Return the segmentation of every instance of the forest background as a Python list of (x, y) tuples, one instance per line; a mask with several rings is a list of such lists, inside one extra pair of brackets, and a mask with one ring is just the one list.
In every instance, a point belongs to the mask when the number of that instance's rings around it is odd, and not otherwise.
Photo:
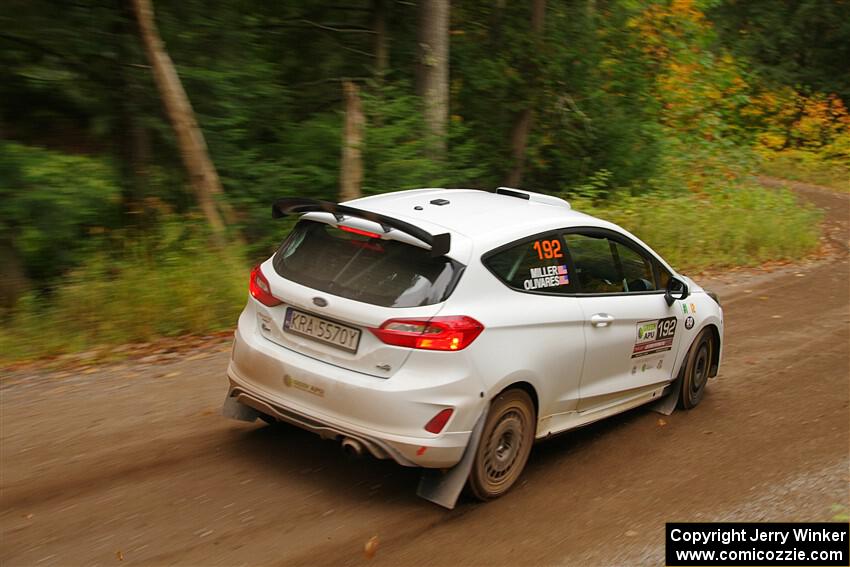
[(336, 200), (415, 187), (468, 187), (486, 189), (507, 185), (563, 196), (579, 210), (602, 215), (637, 234), (686, 273), (798, 259), (817, 249), (820, 213), (786, 190), (762, 188), (756, 175), (796, 179), (850, 192), (850, 3), (846, 0), (401, 0), (292, 0), (287, 2), (165, 0), (5, 0), (0, 13), (0, 363), (82, 351), (111, 352), (112, 346), (186, 335), (204, 335), (231, 328), (246, 296), (248, 270), (277, 247), (289, 225), (270, 218), (270, 202), (286, 195)]

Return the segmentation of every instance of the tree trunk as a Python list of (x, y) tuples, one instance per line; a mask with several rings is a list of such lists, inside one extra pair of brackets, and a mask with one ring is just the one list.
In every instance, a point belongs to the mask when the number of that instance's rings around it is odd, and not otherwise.
[[(506, 181), (506, 185), (515, 187), (521, 184), (524, 169), (528, 137), (534, 121), (533, 114), (533, 109), (536, 92), (534, 85), (537, 81), (536, 75), (539, 71), (533, 66), (529, 65), (528, 76), (531, 77), (530, 84), (531, 88), (527, 89), (528, 102), (526, 108), (520, 111), (516, 118), (511, 135), (511, 152), (513, 164)], [(537, 45), (542, 40), (545, 17), (546, 0), (533, 0), (531, 20), (531, 33)]]
[[(209, 155), (203, 135), (196, 121), (193, 110), (171, 59), (166, 51), (155, 24), (151, 0), (132, 0), (132, 5), (139, 28), (141, 39), (152, 69), (154, 78), (167, 114), (175, 134), (183, 162), (188, 174), (198, 204), (217, 238), (222, 240), (225, 226), (216, 203), (216, 196), (224, 194), (219, 179)], [(232, 222), (230, 210), (226, 203), (222, 201), (220, 206), (227, 222)]]
[(356, 84), (350, 81), (344, 81), (343, 86), (345, 105), (345, 120), (344, 125), (340, 183), (340, 202), (354, 199), (361, 197), (361, 186), (363, 172), (361, 154), (361, 148), (365, 121), (359, 96), (359, 90)]
[(387, 39), (386, 28), (387, 7), (384, 0), (372, 0), (374, 40), (375, 74), (379, 81), (382, 79), (387, 70), (388, 64)]
[(0, 265), (4, 266), (0, 274), (0, 318), (5, 316), (14, 307), (20, 298), (29, 289), (29, 282), (26, 276), (23, 264), (16, 251), (11, 239), (0, 237)]
[(533, 120), (533, 113), (531, 108), (526, 108), (519, 113), (515, 121), (511, 134), (511, 152), (513, 160), (513, 164), (506, 181), (507, 187), (517, 187), (521, 184), (524, 167), (528, 136), (532, 126)]
[(450, 4), (449, 0), (420, 0), (419, 5), (419, 29), (418, 34), (419, 46), (417, 70), (417, 90), (424, 104), (426, 126), (431, 140), (429, 144), (432, 157), (442, 159), (445, 155), (449, 105), (449, 24)]
[(505, 8), (506, 0), (496, 0), (490, 20), (490, 32), (489, 36), (491, 45), (495, 48), (499, 46), (502, 39), (502, 25), (503, 13)]
[(113, 148), (118, 153), (122, 171), (122, 199), (124, 212), (130, 214), (124, 217), (133, 224), (145, 223), (146, 217), (141, 214), (148, 183), (147, 177), (150, 160), (150, 137), (147, 129), (140, 118), (141, 93), (143, 89), (139, 82), (140, 69), (132, 68), (131, 64), (139, 62), (136, 58), (135, 45), (136, 38), (132, 25), (133, 14), (131, 6), (125, 5), (126, 16), (115, 20), (112, 30), (113, 44), (119, 60), (131, 63), (118, 66), (109, 77), (111, 103), (117, 112), (117, 123), (113, 126), (111, 134)]

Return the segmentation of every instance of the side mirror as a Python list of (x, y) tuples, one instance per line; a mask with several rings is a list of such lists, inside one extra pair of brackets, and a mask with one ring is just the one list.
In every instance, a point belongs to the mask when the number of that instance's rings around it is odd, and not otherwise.
[(685, 300), (689, 295), (689, 289), (686, 283), (680, 278), (672, 276), (668, 282), (665, 293), (665, 300), (668, 306), (672, 306), (676, 300)]

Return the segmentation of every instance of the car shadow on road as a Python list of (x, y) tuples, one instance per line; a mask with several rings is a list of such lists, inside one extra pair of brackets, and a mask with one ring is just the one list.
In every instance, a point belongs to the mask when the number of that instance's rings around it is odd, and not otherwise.
[(418, 468), (403, 467), (390, 460), (379, 460), (369, 456), (353, 457), (343, 452), (338, 441), (323, 440), (319, 436), (285, 424), (271, 426), (258, 423), (249, 429), (233, 430), (234, 438), (229, 449), (230, 455), (245, 459), (266, 470), (278, 471), (283, 475), (299, 475), (299, 480), (315, 485), (316, 490), (325, 490), (342, 496), (354, 502), (364, 502), (374, 498), (396, 501), (413, 501), (420, 472)]
[[(364, 504), (376, 499), (399, 506), (433, 506), (415, 496), (422, 469), (401, 466), (390, 460), (378, 460), (368, 456), (352, 457), (343, 452), (338, 442), (322, 439), (313, 434), (285, 424), (272, 426), (259, 425), (233, 430), (234, 438), (227, 451), (230, 457), (249, 460), (256, 467), (277, 472), (281, 475), (299, 475), (299, 480), (313, 485), (316, 489), (338, 494), (351, 504)], [(520, 485), (548, 476), (556, 468), (581, 457), (597, 441), (619, 433), (652, 414), (647, 408), (637, 408), (593, 424), (555, 436), (535, 445)], [(470, 512), (477, 502), (464, 492), (453, 513)], [(570, 480), (559, 475), (566, 483)]]
[(570, 431), (554, 435), (550, 438), (541, 440), (535, 445), (529, 465), (532, 461), (537, 465), (547, 466), (553, 461), (560, 461), (567, 457), (571, 457), (585, 452), (600, 439), (606, 439), (619, 433), (654, 414), (648, 408), (638, 407)]

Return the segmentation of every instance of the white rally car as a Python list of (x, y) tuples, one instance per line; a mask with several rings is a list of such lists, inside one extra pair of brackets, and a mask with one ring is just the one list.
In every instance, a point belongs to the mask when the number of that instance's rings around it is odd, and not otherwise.
[(280, 199), (273, 205), (273, 215), (303, 214), (277, 252), (251, 272), (249, 300), (239, 319), (228, 374), (230, 385), (224, 408), (225, 416), (248, 420), (284, 421), (339, 441), (347, 450), (395, 460), (402, 465), (439, 469), (423, 477), (419, 494), (451, 508), (465, 482), (476, 497), (487, 500), (504, 494), (520, 476), (535, 441), (665, 397), (685, 409), (700, 403), (708, 378), (717, 374), (721, 358), (723, 315), (717, 298), (674, 270), (643, 242), (615, 224), (574, 211), (563, 199), (516, 189), (500, 188), (494, 192), (453, 189), (410, 190), (362, 198), (343, 204), (295, 198)]

